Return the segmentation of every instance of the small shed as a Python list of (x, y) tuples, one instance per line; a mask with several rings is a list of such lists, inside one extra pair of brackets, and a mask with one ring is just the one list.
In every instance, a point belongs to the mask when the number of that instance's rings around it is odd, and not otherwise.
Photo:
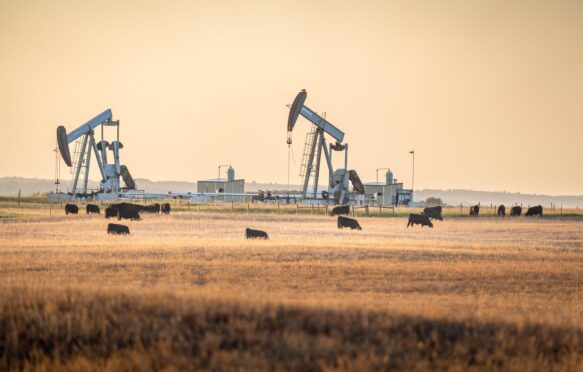
[[(202, 193), (215, 193), (238, 194), (245, 194), (245, 179), (231, 180), (220, 178), (214, 178), (216, 179), (200, 180), (197, 183), (197, 192)], [(231, 196), (227, 195), (223, 196), (218, 196), (213, 199), (218, 201), (242, 203), (247, 201), (247, 199), (251, 197), (243, 196)]]
[(403, 183), (395, 183), (387, 184), (383, 182), (370, 182), (364, 184), (365, 191), (365, 195), (369, 195), (375, 200), (377, 204), (384, 206), (391, 206), (400, 204), (403, 200), (404, 191), (403, 187)]

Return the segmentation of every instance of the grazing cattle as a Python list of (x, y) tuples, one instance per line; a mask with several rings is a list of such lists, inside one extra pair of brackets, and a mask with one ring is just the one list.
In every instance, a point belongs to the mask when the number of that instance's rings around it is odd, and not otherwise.
[(124, 235), (129, 235), (130, 233), (129, 229), (127, 226), (119, 224), (109, 223), (107, 227), (107, 231), (109, 234)]
[(427, 226), (431, 228), (433, 227), (433, 225), (430, 219), (427, 215), (421, 214), (409, 214), (408, 224), (407, 225), (407, 229), (409, 226), (413, 226), (416, 224), (420, 224), (423, 228), (423, 226)]
[(330, 214), (330, 216), (341, 215), (349, 215), (350, 213), (350, 206), (348, 205), (343, 205), (339, 206), (335, 206), (332, 210)]
[(479, 205), (475, 205), (475, 206), (470, 207), (470, 216), (478, 216), (480, 211), (480, 207)]
[(515, 206), (511, 208), (510, 216), (520, 216), (522, 213), (522, 207), (520, 206)]
[(498, 208), (497, 213), (498, 216), (503, 217), (506, 215), (506, 209), (504, 205), (500, 205)]
[(251, 239), (258, 238), (269, 239), (269, 238), (268, 234), (264, 231), (247, 228), (246, 227), (245, 234), (246, 239)]
[(339, 229), (346, 227), (348, 227), (352, 229), (362, 230), (362, 229), (357, 220), (351, 218), (340, 216), (338, 216), (338, 218), (337, 225)]
[(424, 209), (422, 214), (423, 214), (427, 216), (431, 219), (436, 219), (442, 221), (443, 221), (442, 214), (442, 207), (440, 206), (436, 206), (434, 207), (428, 207)]
[(114, 217), (117, 217), (117, 212), (114, 208), (110, 207), (107, 207), (105, 210), (105, 217), (106, 219)]
[(109, 206), (117, 212), (122, 210), (124, 211), (128, 211), (133, 210), (138, 212), (142, 212), (146, 207), (138, 204), (126, 203), (122, 203), (112, 204)]
[(164, 214), (170, 214), (170, 210), (171, 208), (169, 203), (165, 203), (161, 205), (161, 213)]
[(65, 211), (66, 215), (71, 214), (78, 214), (78, 206), (74, 204), (66, 204), (65, 207)]
[(528, 208), (527, 212), (525, 214), (526, 217), (539, 215), (541, 218), (543, 215), (543, 207), (540, 205), (536, 206), (535, 206)]
[(156, 204), (149, 205), (145, 207), (144, 206), (143, 212), (148, 213), (152, 213), (159, 214), (160, 212), (161, 208), (159, 203), (154, 203)]
[(89, 214), (91, 213), (100, 214), (100, 210), (99, 206), (92, 204), (87, 204), (86, 207), (86, 213)]
[(407, 228), (409, 228), (409, 226), (421, 225), (421, 227), (426, 226), (433, 227), (433, 224), (429, 218), (429, 217), (423, 214), (416, 214), (410, 213), (409, 216), (409, 222), (407, 222)]
[(140, 220), (140, 216), (138, 212), (135, 210), (118, 210), (117, 214), (118, 218), (118, 220), (124, 219), (135, 220)]

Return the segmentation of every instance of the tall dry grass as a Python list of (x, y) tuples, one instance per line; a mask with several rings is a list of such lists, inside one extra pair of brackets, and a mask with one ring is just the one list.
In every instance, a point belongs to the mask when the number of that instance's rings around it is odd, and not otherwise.
[[(97, 369), (211, 369), (232, 367), (282, 369), (448, 368), (453, 369), (576, 369), (583, 366), (583, 221), (576, 218), (511, 219), (481, 218), (453, 218), (436, 224), (436, 228), (406, 228), (404, 218), (360, 218), (363, 232), (338, 230), (332, 217), (304, 215), (201, 213), (185, 211), (168, 216), (145, 216), (143, 221), (127, 223), (132, 231), (132, 237), (107, 237), (104, 216), (26, 216), (9, 223), (0, 223), (0, 368)], [(270, 241), (245, 241), (242, 234), (245, 227), (264, 228), (270, 235)]]

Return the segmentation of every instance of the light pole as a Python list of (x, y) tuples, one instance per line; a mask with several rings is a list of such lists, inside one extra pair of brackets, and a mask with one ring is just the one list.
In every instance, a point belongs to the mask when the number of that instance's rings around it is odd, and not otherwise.
[(412, 154), (412, 193), (414, 189), (414, 183), (415, 167), (415, 150), (412, 150), (408, 153)]

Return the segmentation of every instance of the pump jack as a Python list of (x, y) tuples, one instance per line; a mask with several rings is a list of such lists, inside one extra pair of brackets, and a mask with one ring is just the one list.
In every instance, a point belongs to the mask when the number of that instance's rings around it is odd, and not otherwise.
[[(311, 142), (305, 145), (310, 147), (307, 150), (307, 159), (304, 179), (302, 187), (302, 198), (308, 198), (308, 187), (312, 173), (314, 173), (313, 198), (317, 198), (320, 162), (322, 151), (324, 154), (328, 169), (329, 177), (328, 192), (321, 192), (324, 199), (328, 194), (336, 203), (343, 204), (348, 203), (349, 180), (352, 181), (357, 190), (364, 192), (364, 188), (355, 171), (348, 171), (347, 163), (348, 161), (348, 144), (342, 142), (344, 138), (344, 133), (332, 124), (312, 110), (304, 105), (307, 95), (306, 89), (299, 92), (290, 108), (287, 129), (288, 133), (287, 140), (289, 146), (292, 142), (292, 133), (299, 115), (303, 116), (315, 126)], [(333, 151), (339, 152), (344, 151), (344, 168), (334, 169), (332, 163), (332, 155)], [(330, 135), (336, 142), (328, 146), (326, 140), (325, 134)]]

